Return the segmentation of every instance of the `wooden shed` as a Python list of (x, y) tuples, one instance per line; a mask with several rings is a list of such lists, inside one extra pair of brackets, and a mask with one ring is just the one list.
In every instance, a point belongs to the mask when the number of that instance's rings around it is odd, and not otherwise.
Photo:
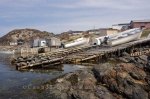
[(49, 38), (47, 38), (46, 41), (47, 41), (47, 45), (50, 47), (60, 47), (61, 46), (61, 42), (59, 38), (53, 37)]

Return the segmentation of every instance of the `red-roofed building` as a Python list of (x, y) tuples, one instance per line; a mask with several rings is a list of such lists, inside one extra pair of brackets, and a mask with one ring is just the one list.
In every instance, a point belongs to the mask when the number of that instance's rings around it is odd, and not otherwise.
[(130, 23), (130, 28), (137, 28), (146, 29), (150, 29), (150, 20), (132, 20)]

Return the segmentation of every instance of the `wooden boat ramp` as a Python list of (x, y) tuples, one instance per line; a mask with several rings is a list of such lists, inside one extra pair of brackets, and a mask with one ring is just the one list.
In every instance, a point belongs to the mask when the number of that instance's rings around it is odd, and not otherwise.
[(86, 63), (90, 62), (91, 63), (99, 62), (100, 59), (108, 57), (116, 56), (120, 56), (125, 52), (131, 54), (131, 56), (135, 53), (135, 49), (139, 51), (145, 49), (150, 49), (150, 38), (145, 38), (143, 39), (139, 39), (139, 40), (127, 43), (112, 47), (110, 46), (104, 45), (106, 46), (89, 46), (91, 45), (86, 46), (63, 49), (60, 49), (53, 52), (39, 54), (37, 55), (33, 55), (25, 57), (19, 57), (12, 60), (12, 62), (16, 67), (16, 69), (21, 70), (21, 69), (32, 68), (42, 67), (49, 66), (47, 67), (54, 66), (65, 63), (70, 64), (81, 64), (85, 62)]

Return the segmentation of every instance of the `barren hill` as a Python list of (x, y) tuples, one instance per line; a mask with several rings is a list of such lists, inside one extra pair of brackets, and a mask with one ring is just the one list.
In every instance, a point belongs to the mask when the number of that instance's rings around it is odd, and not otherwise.
[(23, 41), (28, 42), (34, 38), (38, 37), (43, 38), (51, 37), (55, 35), (53, 33), (45, 32), (47, 31), (42, 31), (34, 29), (16, 29), (14, 30), (13, 30), (8, 33), (2, 37), (0, 39), (0, 44), (5, 45), (9, 45), (9, 43), (17, 40), (20, 39), (25, 40)]

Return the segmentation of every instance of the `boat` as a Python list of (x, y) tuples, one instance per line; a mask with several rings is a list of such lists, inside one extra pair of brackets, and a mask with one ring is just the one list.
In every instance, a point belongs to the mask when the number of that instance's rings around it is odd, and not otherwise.
[(142, 30), (138, 28), (133, 28), (135, 29), (130, 29), (123, 32), (118, 33), (118, 36), (113, 38), (109, 38), (107, 42), (108, 45), (110, 46), (114, 46), (118, 45), (132, 41), (136, 40), (140, 38), (142, 33)]
[(101, 45), (104, 41), (106, 36), (100, 36), (102, 37), (92, 38), (91, 44), (94, 45)]
[(88, 44), (89, 40), (89, 38), (79, 38), (73, 41), (74, 42), (69, 42), (69, 43), (64, 45), (65, 48), (67, 48), (81, 45)]

